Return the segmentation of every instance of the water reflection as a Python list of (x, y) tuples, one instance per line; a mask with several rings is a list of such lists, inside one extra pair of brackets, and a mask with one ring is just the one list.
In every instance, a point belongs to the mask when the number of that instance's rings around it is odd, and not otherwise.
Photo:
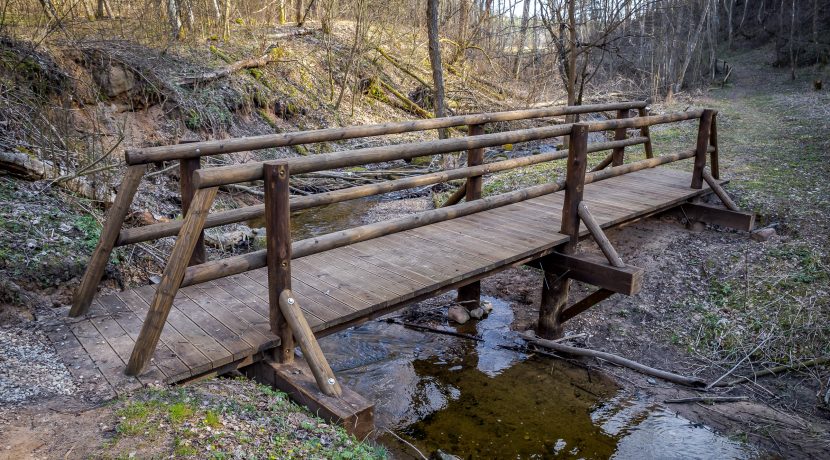
[[(600, 374), (556, 360), (529, 357), (497, 347), (502, 344), (512, 344), (515, 334), (509, 330), (514, 317), (510, 305), (498, 299), (488, 298), (494, 305), (493, 314), (463, 332), (476, 333), (486, 341), (479, 342), (410, 330), (394, 324), (375, 322), (323, 339), (321, 344), (334, 369), (345, 384), (376, 403), (377, 427), (394, 431), (428, 455), (438, 449), (466, 458), (754, 458), (758, 455), (750, 448), (688, 421), (659, 406), (621, 391), (612, 381)], [(389, 435), (379, 437), (399, 457), (406, 458), (415, 452)]]

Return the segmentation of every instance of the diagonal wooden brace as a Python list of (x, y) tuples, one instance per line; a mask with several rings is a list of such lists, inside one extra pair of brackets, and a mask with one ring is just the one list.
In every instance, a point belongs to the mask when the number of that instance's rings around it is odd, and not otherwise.
[(338, 396), (342, 395), (342, 390), (335, 377), (333, 372), (321, 350), (317, 341), (296, 300), (289, 289), (285, 289), (280, 293), (279, 304), (282, 314), (292, 331), (294, 336), (297, 340), (320, 390), (328, 396)]
[(589, 231), (612, 266), (619, 268), (625, 267), (626, 265), (618, 254), (598, 223), (590, 213), (587, 204), (582, 200), (578, 206), (578, 213), (580, 218), (585, 224)]
[(127, 375), (138, 375), (142, 373), (154, 352), (176, 295), (181, 285), (184, 274), (198, 240), (204, 227), (204, 223), (219, 188), (214, 188), (199, 189), (194, 195), (191, 206), (180, 231), (151, 304), (139, 335), (136, 340), (126, 371)]

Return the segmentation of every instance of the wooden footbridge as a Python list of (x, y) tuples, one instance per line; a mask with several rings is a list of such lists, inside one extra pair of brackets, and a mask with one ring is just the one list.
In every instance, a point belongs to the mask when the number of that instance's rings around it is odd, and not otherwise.
[[(105, 380), (117, 393), (153, 382), (178, 383), (239, 369), (280, 387), (324, 415), (344, 421), (357, 433), (371, 429), (372, 405), (339, 384), (318, 345), (316, 339), (453, 289), (466, 306), (474, 306), (480, 295), (479, 279), (524, 263), (545, 273), (537, 334), (549, 338), (562, 334), (562, 323), (615, 293), (633, 295), (641, 289), (642, 269), (624, 264), (602, 230), (674, 208), (681, 208), (688, 218), (749, 230), (754, 217), (738, 210), (719, 185), (716, 112), (697, 110), (649, 116), (644, 102), (534, 109), (163, 146), (128, 152), (125, 158), (129, 166), (66, 321), (49, 331), (72, 370)], [(290, 235), (290, 212), (339, 202), (460, 179), (467, 180), (446, 206), (398, 218), (296, 241)], [(305, 196), (290, 196), (290, 177), (327, 170), (466, 150), (466, 167)], [(201, 157), (257, 149), (453, 127), (466, 130), (468, 135), (456, 138), (344, 151), (290, 159), (201, 169)], [(113, 248), (175, 235), (176, 240), (159, 284), (96, 297), (96, 291)], [(179, 161), (184, 220), (130, 228), (122, 227), (148, 163)], [(205, 229), (265, 216), (267, 249), (217, 260), (207, 260), (203, 241)], [(567, 162), (565, 177), (503, 194), (482, 197), (482, 175), (559, 160)], [(697, 120), (697, 142), (687, 150), (654, 156), (648, 126)], [(551, 138), (569, 136), (569, 149), (484, 164), (484, 148)], [(210, 213), (219, 186), (264, 181), (265, 204)], [(546, 125), (542, 127), (485, 133), (494, 123), (611, 111), (617, 117), (602, 121)], [(567, 305), (571, 279), (593, 284), (598, 289), (583, 299)], [(577, 241), (586, 235), (595, 239), (605, 255), (605, 260), (578, 254)], [(645, 160), (625, 162), (625, 147), (644, 144)], [(715, 191), (725, 208), (696, 203), (697, 197)], [(588, 152), (611, 151), (600, 164), (587, 172)], [(612, 141), (588, 143), (589, 132), (613, 131)], [(692, 172), (658, 167), (686, 159), (693, 161)], [(295, 346), (301, 347), (303, 360), (295, 359)]]

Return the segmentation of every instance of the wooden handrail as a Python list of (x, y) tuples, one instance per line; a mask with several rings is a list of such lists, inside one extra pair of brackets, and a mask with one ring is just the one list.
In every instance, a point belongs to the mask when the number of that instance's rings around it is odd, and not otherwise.
[(273, 134), (216, 141), (207, 141), (175, 145), (152, 147), (127, 151), (125, 155), (126, 164), (132, 165), (199, 157), (259, 149), (386, 135), (470, 125), (543, 118), (565, 115), (628, 109), (644, 109), (648, 103), (643, 101), (530, 109), (455, 116), (422, 120), (322, 129), (289, 133)]
[[(375, 184), (364, 185), (306, 196), (295, 197), (291, 199), (291, 210), (295, 211), (376, 195), (460, 179), (567, 158), (568, 151), (564, 150), (494, 162), (472, 167), (466, 167), (415, 176), (410, 178), (398, 179)], [(121, 230), (115, 246), (121, 246), (176, 235), (183, 224), (180, 220)], [(211, 214), (206, 220), (205, 229), (255, 219), (264, 215), (264, 204), (259, 204)], [(633, 137), (626, 140), (589, 144), (588, 152), (598, 152), (624, 146), (643, 144), (648, 140), (641, 137)]]
[[(572, 125), (558, 125), (549, 127), (535, 128), (475, 136), (430, 141), (413, 144), (404, 144), (338, 152), (288, 159), (291, 168), (296, 174), (389, 161), (410, 159), (419, 156), (440, 154), (473, 149), (550, 138), (570, 134)], [(194, 173), (193, 181), (196, 187), (205, 188), (258, 180), (262, 180), (262, 166), (268, 162), (257, 162), (199, 170)], [(700, 118), (703, 111), (697, 110), (640, 118), (633, 118), (586, 123), (589, 131), (601, 131), (622, 128), (639, 128), (653, 125)]]
[[(299, 258), (385, 235), (455, 218), (564, 190), (565, 180), (560, 180), (452, 206), (425, 211), (412, 215), (332, 233), (299, 241), (292, 242), (292, 258)], [(266, 250), (247, 253), (187, 268), (181, 287), (206, 282), (260, 268), (266, 266)], [(632, 172), (694, 157), (695, 149), (683, 152), (661, 156), (599, 171), (585, 174), (585, 184), (596, 182)]]

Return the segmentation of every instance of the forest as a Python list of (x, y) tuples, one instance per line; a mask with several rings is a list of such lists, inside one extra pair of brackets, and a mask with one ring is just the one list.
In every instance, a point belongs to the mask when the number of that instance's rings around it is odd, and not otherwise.
[[(830, 454), (830, 189), (826, 180), (829, 140), (830, 1), (811, 0), (2, 0), (0, 18), (0, 458), (820, 458)], [(576, 267), (557, 272), (542, 266), (548, 254), (463, 278), (468, 261), (440, 261), (465, 241), (467, 255), (491, 261), (541, 233), (525, 215), (484, 237), (482, 216), (458, 231), (451, 220), (548, 186), (566, 201), (552, 231), (565, 234), (568, 192), (582, 148), (589, 182), (656, 169), (697, 178), (709, 192), (605, 225), (603, 204), (590, 204), (599, 221), (581, 242), (556, 246), (566, 257), (591, 253), (617, 269), (636, 268), (636, 289), (612, 291), (621, 270), (579, 277)], [(323, 332), (313, 321), (301, 329), (283, 308), (273, 276), (275, 251), (287, 251), (299, 302), (323, 320), (328, 296), (354, 310), (396, 288), (409, 302)], [(334, 409), (308, 395), (303, 400), (277, 382), (294, 339), (311, 386), (324, 373), (346, 391), (340, 401), (371, 401), (374, 428), (364, 433), (325, 413)], [(162, 348), (146, 360), (164, 378), (133, 376), (135, 355), (171, 282), (174, 286), (155, 341)], [(554, 334), (543, 333), (545, 305), (558, 295), (569, 321)], [(643, 179), (642, 192), (608, 191), (630, 211), (659, 193)], [(250, 353), (195, 339), (185, 331), (188, 320), (202, 334), (257, 347)], [(399, 257), (398, 267), (373, 261), (369, 243), (397, 232), (375, 249)], [(214, 346), (234, 356), (196, 372), (190, 355), (211, 359)], [(300, 165), (277, 192), (268, 166)], [(313, 248), (337, 240), (353, 239), (344, 252), (317, 254)], [(575, 206), (575, 235), (594, 218)], [(187, 378), (172, 378), (172, 361), (189, 365)], [(447, 279), (415, 269), (426, 259)], [(714, 208), (717, 218), (698, 220), (692, 213)], [(574, 127), (590, 126), (584, 150)], [(207, 305), (243, 318), (234, 325)], [(426, 221), (445, 232), (430, 241)], [(417, 282), (448, 283), (427, 293)], [(419, 236), (398, 249), (404, 230)], [(269, 330), (282, 344), (261, 345)], [(289, 216), (280, 228), (275, 209)]]

